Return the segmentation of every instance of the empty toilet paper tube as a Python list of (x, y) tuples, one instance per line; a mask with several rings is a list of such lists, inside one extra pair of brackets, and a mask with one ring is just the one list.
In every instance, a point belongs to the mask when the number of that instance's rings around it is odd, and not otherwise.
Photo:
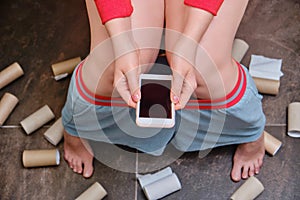
[(144, 186), (143, 190), (148, 200), (154, 200), (159, 199), (172, 193), (177, 191), (181, 189), (181, 184), (178, 178), (175, 173), (172, 173), (172, 174), (148, 185)]
[(19, 101), (18, 98), (13, 95), (9, 93), (5, 93), (2, 98), (0, 102), (0, 126), (2, 126), (10, 114), (16, 106)]
[(268, 132), (264, 131), (264, 145), (267, 152), (273, 156), (276, 154), (282, 145), (282, 142), (280, 141), (276, 138), (270, 134)]
[(58, 150), (56, 149), (48, 149), (46, 150), (24, 150), (23, 152), (22, 159), (24, 168), (25, 167), (35, 167), (52, 166), (59, 165), (60, 163), (60, 155)]
[(60, 117), (51, 127), (47, 129), (47, 130), (44, 134), (44, 136), (49, 142), (55, 146), (60, 142), (63, 136), (64, 126), (63, 128), (62, 120)]
[(252, 200), (254, 199), (263, 192), (264, 188), (264, 187), (262, 184), (256, 177), (252, 176), (253, 177), (248, 178), (248, 180), (239, 187), (230, 198), (232, 200)]
[(300, 136), (300, 102), (292, 102), (294, 103), (290, 103), (288, 107), (288, 134), (289, 136), (299, 138)]
[(104, 198), (107, 194), (106, 190), (97, 182), (96, 182), (92, 185), (85, 191), (79, 196), (74, 200), (100, 200)]
[(236, 38), (233, 43), (232, 51), (232, 55), (233, 59), (234, 59), (238, 62), (240, 62), (242, 60), (249, 48), (249, 46), (244, 40), (238, 39)]
[(57, 63), (56, 63), (51, 66), (54, 76), (57, 76), (65, 74), (71, 74), (76, 66), (77, 65), (81, 62), (81, 58), (79, 57), (75, 57), (77, 58), (74, 58)]
[(268, 94), (277, 95), (279, 91), (280, 83), (280, 81), (279, 80), (275, 80), (259, 78), (253, 77), (253, 79), (259, 92), (264, 94)]
[(0, 89), (1, 89), (18, 78), (24, 74), (23, 70), (20, 65), (16, 62), (12, 64), (4, 69), (0, 72)]
[(33, 132), (51, 120), (55, 117), (53, 113), (49, 107), (47, 106), (49, 105), (46, 105), (44, 106), (29, 116), (20, 122), (21, 125), (27, 134), (29, 134)]

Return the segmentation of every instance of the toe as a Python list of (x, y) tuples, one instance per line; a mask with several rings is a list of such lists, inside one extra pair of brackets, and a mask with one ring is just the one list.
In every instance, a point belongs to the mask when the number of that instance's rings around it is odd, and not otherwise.
[(73, 157), (67, 155), (66, 154), (65, 159), (69, 167), (74, 170), (74, 168), (75, 166)]
[(249, 168), (249, 177), (254, 176), (255, 170), (254, 164), (251, 164)]
[(259, 168), (262, 167), (263, 163), (263, 157), (258, 159), (258, 164)]
[(81, 161), (77, 164), (77, 173), (81, 174), (83, 170), (82, 164), (83, 165)]
[(254, 164), (254, 170), (255, 174), (259, 174), (261, 164), (260, 166), (259, 161), (255, 163)]
[(73, 171), (76, 173), (81, 173), (82, 171), (82, 163), (80, 159), (78, 159), (74, 161), (74, 167)]
[(92, 161), (88, 160), (89, 161), (86, 161), (82, 164), (84, 164), (83, 175), (85, 178), (88, 178), (92, 176), (94, 168), (93, 170), (93, 168)]
[(241, 170), (242, 166), (237, 163), (234, 163), (231, 173), (231, 176), (232, 180), (237, 182), (241, 180)]
[(250, 169), (249, 165), (245, 165), (244, 167), (243, 165), (242, 173), (242, 177), (243, 179), (247, 179), (248, 177), (249, 169)]
[(74, 168), (73, 159), (71, 158), (70, 157), (67, 161), (70, 168), (73, 169)]

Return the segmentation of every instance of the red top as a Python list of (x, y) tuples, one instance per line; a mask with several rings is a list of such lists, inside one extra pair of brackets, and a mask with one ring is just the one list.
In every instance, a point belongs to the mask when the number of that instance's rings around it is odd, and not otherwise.
[[(128, 17), (132, 14), (133, 10), (133, 8), (131, 4), (131, 0), (94, 0), (96, 4), (99, 13), (103, 24), (104, 24), (108, 21), (115, 18)], [(216, 15), (218, 11), (224, 0), (184, 0), (184, 4), (190, 6), (205, 10), (213, 14), (214, 15)]]
[(184, 0), (184, 4), (190, 6), (205, 10), (209, 12), (215, 16), (216, 15), (224, 0)]

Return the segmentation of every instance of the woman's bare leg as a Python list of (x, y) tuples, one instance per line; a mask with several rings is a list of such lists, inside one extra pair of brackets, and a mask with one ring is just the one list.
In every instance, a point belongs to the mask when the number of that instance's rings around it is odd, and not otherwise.
[[(195, 93), (198, 98), (211, 99), (223, 97), (233, 89), (237, 80), (237, 68), (236, 63), (232, 60), (231, 51), (233, 42), (236, 32), (245, 10), (248, 2), (248, 0), (242, 0), (238, 1), (228, 0), (223, 3), (220, 9), (217, 16), (213, 19), (207, 30), (200, 41), (201, 51), (197, 54), (196, 61), (196, 66), (197, 70), (195, 70), (197, 77), (198, 86)], [(262, 164), (264, 153), (263, 137), (260, 137), (257, 141), (249, 143), (240, 144), (237, 149), (233, 160), (234, 162), (231, 176), (234, 181), (238, 181), (242, 178), (247, 178), (259, 172), (259, 170)], [(185, 22), (186, 8), (183, 3), (183, 0), (166, 0), (166, 28), (174, 31), (182, 32), (184, 27)], [(171, 50), (175, 43), (179, 35), (177, 34), (172, 34), (172, 31), (167, 31), (166, 38), (166, 47)], [(170, 63), (171, 53), (167, 51), (167, 57)], [(202, 22), (194, 22), (198, 24)]]
[[(82, 71), (83, 81), (89, 90), (99, 95), (106, 96), (112, 95), (114, 89), (113, 86), (114, 69), (113, 56), (113, 50), (109, 41), (109, 36), (105, 28), (102, 24), (96, 7), (93, 0), (86, 0), (86, 4), (88, 12), (90, 26), (91, 40), (91, 52), (85, 63), (90, 63), (84, 65)], [(160, 44), (164, 17), (164, 0), (132, 0), (134, 11), (131, 17), (132, 23), (132, 28), (139, 30), (133, 32), (134, 39), (139, 49), (141, 65), (144, 65), (143, 70), (147, 70), (154, 63), (158, 53)], [(83, 173), (83, 176), (87, 178), (91, 176), (93, 172), (93, 152), (87, 140), (72, 136), (65, 132), (64, 135), (64, 157), (70, 168), (72, 168), (75, 173)], [(148, 48), (150, 43), (153, 48)]]
[(87, 140), (76, 137), (69, 134), (65, 131), (64, 132), (64, 158), (67, 162), (70, 168), (76, 173), (83, 174), (84, 178), (89, 178), (93, 173), (93, 156), (94, 158), (93, 152)]

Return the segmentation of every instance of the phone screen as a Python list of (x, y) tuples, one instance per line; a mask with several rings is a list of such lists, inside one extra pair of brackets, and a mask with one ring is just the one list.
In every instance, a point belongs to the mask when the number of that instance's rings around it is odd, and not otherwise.
[(141, 82), (141, 91), (140, 110), (139, 117), (150, 118), (172, 118), (171, 109), (170, 91), (171, 85), (171, 80), (160, 80), (146, 79), (142, 79)]

